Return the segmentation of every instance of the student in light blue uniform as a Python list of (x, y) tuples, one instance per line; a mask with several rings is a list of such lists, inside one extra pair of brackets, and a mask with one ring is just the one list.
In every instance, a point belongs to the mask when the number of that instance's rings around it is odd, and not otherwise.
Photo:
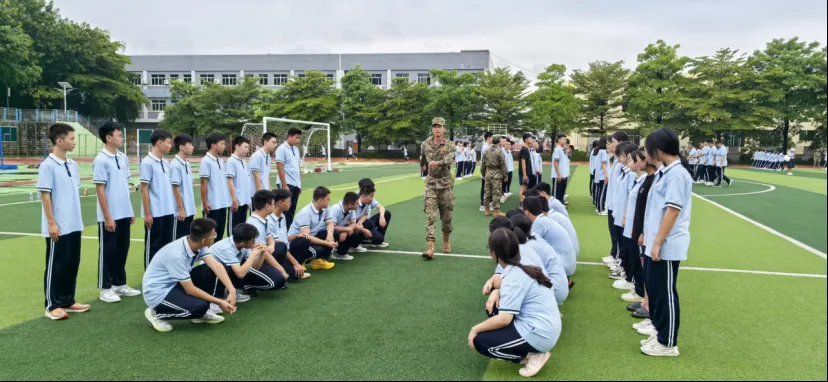
[(629, 292), (621, 296), (622, 300), (633, 303), (643, 301), (645, 294), (636, 294), (636, 283), (642, 283), (642, 268), (638, 238), (633, 238), (633, 231), (639, 193), (647, 177), (645, 154), (638, 149), (627, 155), (627, 167), (630, 171), (627, 175), (625, 187), (628, 188), (626, 206), (621, 219), (623, 223), (622, 236), (624, 254), (624, 279), (618, 280), (612, 285), (617, 289), (625, 290)]
[[(356, 212), (357, 226), (371, 231), (371, 236), (364, 235), (365, 244), (377, 248), (386, 248), (391, 245), (387, 240), (387, 233), (392, 217), (391, 211), (387, 210), (375, 197), (376, 189), (375, 183), (369, 178), (363, 178), (358, 183), (359, 191), (359, 204)], [(371, 215), (375, 208), (379, 213)], [(357, 247), (358, 252), (364, 250), (361, 248)], [(366, 185), (369, 188), (365, 189)]]
[[(241, 223), (234, 228), (231, 236), (216, 243), (208, 249), (208, 253), (225, 266), (226, 271), (237, 290), (243, 289), (247, 291), (260, 290), (278, 290), (284, 288), (287, 283), (283, 273), (266, 262), (267, 252), (267, 246), (255, 241), (260, 231), (252, 225), (245, 223)], [(248, 297), (241, 299), (237, 298), (237, 302), (244, 302)]]
[(607, 185), (610, 174), (609, 168), (609, 157), (607, 151), (607, 137), (601, 137), (597, 142), (597, 147), (593, 150), (593, 154), (595, 157), (595, 170), (593, 200), (597, 214), (605, 216), (607, 214), (606, 205)]
[(709, 145), (709, 141), (705, 141), (702, 145), (702, 149), (700, 150), (699, 167), (701, 173), (698, 180), (705, 184), (710, 183), (710, 170), (708, 164), (708, 159), (710, 155), (712, 149)]
[(565, 199), (566, 191), (571, 170), (570, 169), (570, 161), (565, 149), (567, 139), (565, 134), (558, 134), (556, 137), (555, 145), (552, 157), (553, 163), (551, 177), (552, 196), (560, 202), (565, 204)]
[(98, 288), (101, 289), (99, 299), (105, 302), (120, 302), (122, 297), (132, 297), (140, 295), (140, 291), (130, 288), (127, 284), (126, 265), (130, 244), (130, 235), (131, 227), (135, 220), (131, 202), (129, 181), (131, 177), (128, 158), (118, 151), (123, 145), (122, 126), (114, 122), (106, 122), (98, 128), (98, 133), (105, 146), (93, 162), (93, 182), (96, 186), (99, 248), (98, 279)]
[(91, 309), (89, 305), (76, 303), (75, 298), (76, 283), (81, 253), (81, 235), (84, 227), (80, 205), (79, 189), (81, 182), (77, 164), (65, 155), (75, 149), (75, 138), (74, 129), (69, 125), (58, 123), (49, 127), (49, 139), (54, 146), (53, 151), (39, 166), (37, 190), (42, 196), (42, 209), (41, 230), (46, 242), (46, 269), (44, 278), (45, 316), (52, 320), (63, 320), (69, 318), (68, 313), (82, 313)]
[(594, 140), (589, 151), (589, 172), (590, 170), (589, 187), (590, 197), (594, 199), (594, 192), (595, 186), (594, 179), (595, 181), (596, 163), (595, 158), (596, 160), (595, 150), (599, 142)]
[(562, 226), (553, 220), (543, 215), (543, 203), (539, 197), (530, 196), (524, 200), (523, 210), (533, 223), (532, 231), (552, 246), (559, 255), (563, 263), (568, 277), (574, 276), (576, 269), (576, 260), (575, 251), (568, 233)]
[(161, 129), (155, 129), (151, 136), (152, 150), (142, 161), (140, 165), (140, 175), (142, 199), (142, 213), (144, 217), (145, 233), (145, 268), (148, 267), (157, 252), (172, 241), (175, 234), (175, 221), (176, 203), (173, 193), (170, 164), (163, 157), (172, 149), (172, 136), (168, 131)]
[(196, 211), (193, 184), (193, 173), (191, 164), (188, 159), (192, 154), (194, 149), (192, 136), (183, 133), (176, 136), (173, 143), (178, 153), (171, 162), (171, 181), (178, 210), (177, 216), (174, 223), (175, 231), (174, 239), (176, 240), (189, 234), (190, 226), (193, 222)]
[[(144, 274), (143, 283), (143, 297), (148, 307), (145, 311), (145, 317), (158, 332), (168, 332), (174, 329), (168, 320), (181, 320), (190, 319), (197, 324), (218, 324), (226, 320), (220, 314), (224, 312), (233, 314), (236, 309), (236, 291), (223, 265), (207, 252), (207, 248), (213, 245), (216, 237), (216, 223), (210, 219), (203, 218), (193, 221), (190, 235), (172, 242), (160, 250)], [(196, 266), (200, 261), (204, 264)]]
[(561, 320), (551, 282), (540, 267), (522, 265), (520, 261), (520, 249), (518, 239), (512, 231), (501, 228), (491, 234), (488, 241), (491, 256), (503, 269), (501, 287), (490, 295), (487, 305), (488, 320), (474, 327), (469, 334), (469, 346), (482, 355), (491, 358), (510, 361), (516, 364), (524, 363), (524, 367), (518, 371), (522, 377), (533, 377), (539, 372), (550, 358), (549, 352), (556, 344), (560, 336), (562, 327)]
[(717, 147), (716, 160), (716, 164), (717, 174), (715, 187), (721, 187), (722, 181), (726, 182), (730, 186), (732, 182), (730, 178), (725, 175), (725, 170), (728, 165), (728, 155), (729, 151), (727, 147), (723, 145), (723, 141), (717, 141), (716, 145)]
[(302, 130), (294, 127), (288, 130), (287, 140), (276, 150), (276, 157), (278, 177), (282, 188), (291, 192), (291, 209), (286, 211), (287, 225), (291, 227), (295, 216), (299, 197), (302, 191), (300, 163), (302, 156), (298, 146), (302, 138)]
[(690, 243), (690, 225), (692, 206), (692, 180), (685, 168), (679, 150), (679, 137), (669, 129), (662, 128), (653, 132), (646, 140), (646, 149), (650, 163), (661, 162), (666, 166), (659, 171), (650, 193), (647, 206), (644, 233), (646, 249), (645, 268), (650, 306), (650, 313), (653, 329), (651, 338), (640, 348), (643, 353), (653, 356), (679, 356), (677, 341), (680, 322), (680, 307), (676, 284), (680, 261), (686, 261)]
[(233, 145), (234, 147), (234, 152), (228, 160), (226, 164), (227, 170), (227, 184), (231, 199), (231, 204), (227, 228), (227, 232), (231, 232), (235, 226), (244, 222), (248, 217), (251, 206), (251, 199), (253, 195), (251, 188), (252, 182), (249, 166), (244, 160), (249, 152), (249, 140), (245, 137), (239, 136), (234, 139)]
[(711, 138), (708, 142), (709, 151), (708, 151), (706, 159), (706, 164), (708, 172), (707, 177), (709, 186), (713, 186), (715, 180), (717, 176), (716, 161), (716, 156), (718, 151), (713, 140)]
[(554, 211), (559, 213), (569, 218), (569, 213), (566, 207), (562, 202), (558, 200), (553, 197), (551, 185), (544, 182), (540, 182), (534, 189), (538, 191), (543, 200), (546, 200), (548, 205), (548, 211)]
[[(619, 252), (620, 233), (614, 225), (614, 205), (616, 194), (616, 189), (619, 187), (618, 180), (622, 173), (622, 165), (616, 156), (608, 179), (607, 188), (606, 207), (608, 219), (608, 228), (612, 244), (609, 257), (613, 257), (616, 261), (616, 267), (611, 267), (611, 271), (617, 271), (620, 266)], [(618, 146), (629, 141), (627, 134), (623, 132), (617, 132), (610, 137), (608, 145), (608, 153), (615, 156)]]
[(334, 236), (338, 243), (338, 247), (333, 255), (334, 260), (343, 261), (348, 261), (353, 260), (353, 256), (348, 254), (352, 248), (356, 252), (361, 252), (366, 251), (360, 245), (364, 238), (362, 231), (356, 226), (357, 216), (356, 214), (359, 197), (357, 193), (351, 192), (347, 192), (341, 201), (328, 208), (328, 213), (333, 222), (335, 232)]
[[(249, 166), (251, 174), (252, 186), (251, 191), (251, 195), (257, 191), (262, 190), (271, 190), (270, 174), (271, 172), (272, 156), (275, 152), (277, 147), (277, 138), (275, 134), (268, 132), (263, 134), (262, 139), (262, 146), (249, 158)], [(280, 184), (277, 178), (277, 185)], [(282, 188), (278, 186), (276, 188)]]
[(692, 176), (694, 180), (697, 180), (696, 175), (698, 172), (698, 158), (699, 152), (695, 145), (691, 143), (690, 148), (688, 155), (688, 161), (690, 166), (692, 170), (691, 176)]
[[(622, 280), (626, 277), (624, 270), (628, 267), (627, 248), (628, 243), (623, 237), (624, 214), (626, 211), (628, 193), (635, 176), (629, 176), (630, 170), (627, 166), (627, 158), (629, 154), (638, 149), (638, 146), (630, 142), (626, 142), (616, 146), (616, 159), (620, 169), (619, 175), (615, 180), (616, 185), (612, 197), (613, 210), (612, 215), (613, 227), (617, 241), (616, 250), (616, 254), (617, 266), (611, 269), (610, 278), (616, 280)], [(624, 281), (619, 281), (612, 285), (618, 289), (625, 289)]]
[(199, 170), (203, 215), (215, 221), (219, 225), (216, 229), (218, 242), (224, 237), (230, 207), (232, 203), (229, 192), (227, 180), (227, 166), (221, 155), (226, 149), (226, 137), (218, 133), (211, 133), (206, 138), (208, 152), (201, 161)]
[(289, 229), (288, 234), (290, 242), (289, 249), (301, 264), (311, 260), (311, 269), (316, 270), (329, 270), (334, 268), (335, 264), (329, 261), (332, 252), (338, 245), (334, 237), (333, 219), (327, 213), (330, 202), (330, 190), (324, 187), (318, 187), (314, 190), (312, 202), (297, 213), (296, 217)]
[(532, 222), (527, 216), (522, 214), (515, 214), (509, 217), (512, 222), (516, 235), (518, 230), (526, 236), (528, 240), (526, 244), (534, 250), (541, 262), (543, 269), (552, 282), (554, 292), (558, 305), (562, 305), (568, 297), (570, 290), (575, 284), (568, 280), (564, 267), (556, 251), (545, 241), (532, 233)]
[[(574, 226), (569, 219), (569, 218), (562, 214), (550, 209), (548, 204), (542, 203), (543, 216), (545, 216), (558, 224), (565, 229), (569, 238), (572, 243), (572, 247), (575, 253), (576, 260), (579, 255), (580, 250), (579, 247), (579, 243), (577, 233)], [(537, 189), (529, 189), (523, 194), (527, 197), (531, 197), (530, 196), (539, 198), (542, 202), (545, 200)]]
[(285, 211), (290, 210), (291, 196), (289, 190), (279, 189), (273, 190), (274, 198), (274, 205), (272, 214), (268, 217), (267, 224), (268, 229), (274, 242), (274, 249), (273, 256), (288, 274), (290, 280), (303, 280), (311, 277), (311, 273), (305, 272), (304, 264), (299, 262), (288, 249), (289, 242), (288, 227), (286, 223)]

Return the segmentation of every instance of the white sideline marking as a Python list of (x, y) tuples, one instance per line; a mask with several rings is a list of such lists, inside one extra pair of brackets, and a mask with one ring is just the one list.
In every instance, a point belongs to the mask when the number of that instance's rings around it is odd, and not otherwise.
[[(701, 195), (696, 196), (711, 197), (717, 197), (736, 196), (740, 196), (760, 194), (776, 191), (776, 187), (772, 185), (761, 183), (756, 182), (739, 180), (738, 183), (746, 183), (759, 185), (764, 186), (769, 188), (761, 191), (744, 193), (721, 194)], [(738, 181), (734, 180), (733, 182), (735, 183)]]
[(828, 259), (828, 254), (824, 253), (799, 241), (781, 233), (767, 226), (753, 220), (720, 204), (693, 192), (693, 195), (716, 206), (733, 215), (758, 227), (791, 243), (824, 259)]

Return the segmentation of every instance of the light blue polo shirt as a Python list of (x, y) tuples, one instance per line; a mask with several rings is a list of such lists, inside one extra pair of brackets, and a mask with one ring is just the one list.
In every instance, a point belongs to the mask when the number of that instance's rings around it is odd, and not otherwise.
[(269, 232), (274, 240), (280, 242), (287, 244), (289, 242), (288, 237), (288, 229), (285, 217), (285, 215), (279, 216), (278, 217), (274, 214), (271, 214), (268, 218), (268, 226)]
[(617, 161), (617, 157), (615, 163), (611, 168), (609, 181), (607, 187), (607, 199), (606, 203), (607, 207), (607, 210), (614, 211), (616, 194), (615, 193), (619, 182), (619, 178), (623, 171), (623, 165)]
[(595, 174), (594, 183), (600, 183), (605, 181), (605, 175), (603, 169), (603, 165), (606, 164), (608, 171), (611, 171), (609, 156), (605, 149), (600, 149), (594, 160), (595, 162)]
[[(64, 162), (52, 153), (40, 164), (37, 187), (38, 192), (49, 192), (51, 196), (53, 216), (62, 236), (76, 232), (82, 232), (84, 227), (81, 214), (79, 188), (81, 183), (78, 166), (72, 159), (68, 158)], [(41, 207), (42, 221), (42, 237), (50, 238), (48, 221)]]
[(707, 154), (707, 162), (706, 164), (710, 166), (714, 166), (715, 164), (715, 160), (717, 152), (717, 149), (714, 147), (710, 147)]
[(502, 282), (500, 293), (500, 314), (515, 314), (514, 325), (518, 332), (527, 343), (540, 352), (549, 352), (555, 345), (560, 337), (562, 325), (556, 298), (552, 289), (541, 285), (529, 276), (519, 267), (507, 266), (501, 276)]
[[(177, 210), (175, 199), (173, 193), (171, 179), (171, 169), (170, 164), (151, 153), (141, 161), (140, 167), (140, 183), (149, 185), (149, 200), (152, 217), (162, 217), (175, 214)], [(145, 215), (144, 207), (142, 202), (141, 215)]]
[(267, 238), (272, 236), (269, 227), (269, 219), (263, 219), (256, 214), (252, 214), (245, 223), (255, 226), (258, 231), (258, 235), (255, 241), (256, 244), (267, 244)]
[(560, 306), (567, 298), (569, 293), (569, 288), (567, 276), (564, 267), (558, 258), (557, 254), (553, 248), (541, 238), (537, 237), (529, 240), (526, 244), (533, 249), (541, 261), (545, 272), (552, 282), (556, 300)]
[(728, 149), (724, 146), (721, 147), (716, 149), (716, 158), (715, 160), (716, 166), (721, 166), (719, 167), (727, 166)]
[(456, 163), (464, 161), (464, 151), (462, 147), (457, 147), (456, 145), (455, 156), (455, 163)]
[(566, 208), (563, 203), (556, 199), (556, 198), (553, 197), (548, 200), (549, 210), (557, 212), (569, 218), (569, 214)]
[[(629, 177), (634, 179), (633, 186), (628, 193), (627, 206), (627, 211), (623, 234), (627, 239), (632, 239), (632, 233), (635, 217), (635, 213), (637, 206), (637, 202), (638, 194), (647, 176), (646, 172), (637, 178), (633, 178), (633, 174), (628, 174)], [(637, 244), (637, 237), (636, 239), (635, 238)]]
[(514, 159), (509, 151), (502, 147), (501, 148), (501, 149), (504, 154), (504, 155), (506, 162), (507, 172), (514, 172)]
[(545, 216), (538, 216), (532, 226), (532, 232), (536, 234), (554, 248), (562, 262), (566, 271), (567, 276), (574, 275), (576, 268), (576, 258), (575, 251), (568, 233), (560, 224)]
[(187, 217), (195, 215), (196, 211), (193, 182), (192, 171), (190, 162), (182, 160), (178, 155), (171, 162), (171, 182), (173, 186), (179, 186), (179, 191), (181, 195)]
[(575, 228), (570, 219), (563, 215), (554, 211), (550, 211), (548, 218), (554, 221), (560, 225), (566, 230), (567, 234), (571, 241), (575, 252), (575, 258), (579, 257), (579, 251), (580, 253), (578, 236)]
[(699, 159), (695, 158), (698, 154), (698, 150), (695, 148), (694, 148), (690, 150), (689, 155), (688, 163), (691, 165), (695, 165), (698, 164), (698, 160)]
[(235, 155), (231, 155), (230, 159), (226, 162), (227, 172), (226, 170), (227, 178), (232, 179), (236, 193), (237, 198), (240, 206), (251, 205), (252, 191), (252, 180), (250, 175), (250, 171), (244, 160)]
[(378, 207), (381, 204), (374, 198), (371, 203), (363, 206), (362, 201), (358, 202), (358, 206), (354, 213), (355, 215), (355, 219), (358, 220), (365, 216), (370, 218), (373, 209)]
[[(569, 158), (562, 148), (556, 147), (553, 153), (553, 161), (558, 162), (558, 165), (562, 178), (568, 178), (570, 175), (570, 162)], [(553, 163), (551, 174), (552, 178), (557, 178), (557, 172)]]
[(709, 146), (704, 146), (701, 151), (701, 153), (700, 164), (704, 165), (708, 165), (708, 161), (711, 149)]
[(618, 207), (613, 210), (614, 225), (618, 227), (623, 226), (623, 220), (627, 207), (628, 193), (635, 181), (635, 176), (628, 167), (623, 167), (620, 175), (616, 183), (615, 192), (613, 199), (613, 205)]
[(651, 250), (654, 244), (662, 220), (668, 207), (672, 207), (681, 210), (675, 224), (661, 246), (660, 258), (664, 260), (677, 261), (686, 261), (690, 242), (690, 227), (692, 204), (692, 178), (681, 165), (680, 161), (676, 161), (659, 172), (659, 175), (652, 187), (648, 200), (646, 217), (647, 227), (645, 231), (646, 255), (651, 257)]
[[(261, 183), (264, 189), (271, 190), (270, 182), (271, 162), (271, 157), (263, 151), (260, 147), (249, 159), (249, 166), (251, 173), (251, 193), (255, 193), (256, 189), (255, 180), (256, 173), (257, 171)], [(277, 179), (277, 185), (281, 181)]]
[(285, 178), (288, 185), (301, 188), (300, 167), (301, 153), (298, 147), (291, 147), (288, 143), (284, 142), (276, 151), (276, 159), (277, 163), (283, 163), (284, 165)]
[[(130, 198), (129, 180), (131, 176), (128, 159), (126, 156), (119, 152), (113, 155), (104, 148), (96, 157), (92, 164), (93, 170), (93, 184), (104, 184), (106, 199), (108, 203), (109, 212), (113, 220), (118, 220), (135, 217)], [(104, 215), (99, 203), (96, 203), (97, 209), (97, 222), (105, 222)]]
[(594, 175), (595, 173), (596, 166), (595, 165), (595, 160), (596, 156), (594, 153), (594, 149), (589, 151), (589, 168), (590, 174)]
[(177, 284), (191, 280), (190, 273), (199, 261), (210, 255), (203, 249), (197, 254), (193, 252), (188, 242), (188, 235), (166, 245), (155, 255), (144, 274), (142, 285), (144, 301), (153, 310), (161, 304), (169, 293)]
[(344, 205), (342, 200), (333, 206), (328, 208), (328, 215), (333, 221), (335, 226), (340, 227), (345, 227), (351, 222), (356, 221), (356, 211), (358, 210), (353, 210), (347, 213), (344, 212)]
[(288, 233), (289, 236), (293, 236), (299, 234), (303, 228), (310, 228), (310, 236), (314, 236), (324, 229), (326, 224), (332, 220), (327, 213), (327, 209), (317, 210), (312, 203), (311, 203), (297, 213), (291, 226)]
[[(528, 245), (528, 241), (527, 243), (519, 245), (520, 259), (520, 264), (528, 266), (534, 266), (539, 268), (545, 272), (544, 266), (539, 256), (536, 252), (532, 246)], [(502, 275), (504, 268), (499, 264), (497, 264), (495, 270), (495, 275)]]
[(229, 208), (232, 203), (229, 193), (229, 189), (227, 184), (226, 163), (220, 158), (215, 157), (209, 153), (202, 159), (200, 166), (200, 178), (208, 178), (208, 201), (213, 209), (220, 209)]
[(249, 255), (251, 251), (250, 249), (246, 249), (242, 250), (238, 249), (232, 237), (228, 237), (216, 243), (206, 251), (206, 254), (212, 255), (219, 262), (226, 266), (240, 265)]

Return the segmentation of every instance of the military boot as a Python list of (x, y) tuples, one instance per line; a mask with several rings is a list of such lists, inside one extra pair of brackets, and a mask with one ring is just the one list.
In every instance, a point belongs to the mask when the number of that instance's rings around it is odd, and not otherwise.
[(435, 242), (433, 241), (428, 241), (427, 243), (427, 247), (426, 251), (422, 254), (423, 259), (429, 261), (434, 259)]
[(450, 234), (445, 234), (444, 232), (443, 237), (443, 245), (444, 253), (449, 254), (451, 253), (451, 249)]

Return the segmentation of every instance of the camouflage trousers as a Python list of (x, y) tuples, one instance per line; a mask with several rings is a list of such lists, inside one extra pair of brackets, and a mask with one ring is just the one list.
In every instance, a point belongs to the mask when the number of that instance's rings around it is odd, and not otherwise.
[(503, 192), (503, 174), (497, 173), (491, 175), (487, 173), (484, 184), (484, 197), (483, 206), (488, 208), (490, 204), (494, 206), (492, 207), (499, 210), (501, 206), (501, 199)]
[(442, 222), (442, 231), (445, 236), (452, 233), (452, 214), (454, 206), (454, 199), (453, 188), (439, 189), (425, 188), (424, 212), (426, 213), (426, 241), (436, 241), (436, 223), (438, 211)]

